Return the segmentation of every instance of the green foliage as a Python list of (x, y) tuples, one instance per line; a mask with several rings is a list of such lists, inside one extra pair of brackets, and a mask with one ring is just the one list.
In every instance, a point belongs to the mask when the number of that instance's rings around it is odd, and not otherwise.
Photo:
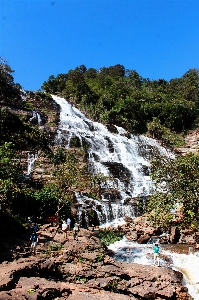
[(100, 262), (104, 260), (105, 254), (103, 253), (99, 253), (99, 256), (98, 254), (96, 258), (97, 262)]
[(49, 245), (48, 249), (51, 251), (60, 251), (62, 249), (62, 245), (60, 244), (53, 243)]
[(120, 278), (116, 278), (112, 280), (108, 283), (107, 287), (107, 291), (108, 290), (114, 293), (120, 293), (120, 291), (118, 289), (118, 284), (120, 280)]
[(40, 130), (39, 129), (38, 127), (31, 124), (25, 122), (25, 120), (21, 118), (17, 115), (11, 112), (6, 108), (2, 108), (1, 110), (0, 108), (0, 145), (3, 143), (8, 142), (12, 142), (15, 146), (16, 149), (23, 149), (23, 150), (27, 148), (30, 150), (31, 149), (40, 149), (38, 148), (48, 149), (48, 141), (47, 136), (45, 132)]
[[(87, 194), (88, 197), (96, 199), (94, 198), (97, 198), (97, 194), (95, 192), (89, 191)], [(92, 214), (94, 213), (92, 212), (91, 212)]]
[(157, 225), (163, 226), (168, 226), (173, 222), (174, 218), (172, 211), (180, 207), (183, 214), (183, 219), (181, 219), (180, 224), (193, 227), (197, 227), (199, 223), (198, 208), (199, 210), (199, 187), (198, 183), (199, 179), (199, 154), (190, 153), (185, 156), (178, 156), (174, 159), (167, 157), (157, 157), (152, 163), (151, 168), (153, 181), (155, 184), (157, 193), (151, 197), (148, 203), (147, 208), (150, 215), (150, 219)]
[(71, 136), (70, 143), (70, 147), (73, 147), (71, 148), (76, 147), (78, 147), (76, 148), (81, 147), (81, 143), (79, 138), (77, 136), (73, 136), (72, 138)]
[[(58, 186), (54, 183), (49, 182), (45, 184), (42, 188), (38, 189), (34, 189), (28, 185), (28, 182), (23, 182), (17, 191), (12, 199), (10, 206), (12, 213), (16, 215), (24, 216), (24, 217), (29, 215), (31, 216), (35, 215), (44, 219), (46, 215), (54, 215), (57, 210), (58, 205), (59, 201), (60, 192)], [(66, 201), (64, 208), (64, 212), (67, 213), (70, 211), (68, 203)]]
[(86, 262), (86, 259), (81, 257), (80, 256), (78, 260), (81, 264), (82, 263)]
[(45, 253), (46, 257), (49, 258), (52, 256), (53, 252), (60, 252), (62, 249), (62, 245), (58, 243), (53, 243), (55, 242), (51, 243), (50, 243), (47, 248), (42, 252)]
[(113, 243), (122, 239), (123, 237), (123, 233), (119, 231), (107, 230), (105, 228), (105, 230), (99, 233), (99, 237), (101, 241), (102, 244), (108, 246)]
[(36, 205), (39, 209), (41, 217), (42, 216), (53, 214), (57, 211), (57, 207), (59, 199), (60, 193), (60, 191), (58, 187), (55, 183), (50, 183), (50, 182), (45, 185), (39, 190), (35, 190), (32, 194), (32, 195), (31, 199), (35, 199), (36, 201)]
[(79, 275), (76, 275), (74, 278), (75, 281), (78, 281), (84, 283), (88, 280), (86, 278)]
[[(59, 93), (73, 102), (91, 118), (97, 121), (104, 123), (114, 124), (125, 128), (132, 133), (143, 133), (147, 132), (147, 128), (154, 118), (158, 119), (161, 125), (174, 136), (176, 132), (181, 133), (191, 128), (196, 124), (198, 115), (199, 103), (199, 73), (197, 69), (189, 70), (182, 78), (172, 79), (168, 82), (163, 79), (149, 81), (151, 80), (143, 78), (134, 70), (125, 70), (124, 66), (118, 64), (114, 66), (100, 68), (100, 70), (96, 70), (92, 68), (88, 69), (83, 65), (72, 70), (69, 70), (67, 74), (60, 74), (56, 77), (50, 76), (48, 81), (44, 83), (42, 87), (46, 92)], [(166, 140), (173, 145), (178, 139), (166, 136)]]
[(70, 201), (72, 201), (74, 196), (74, 192), (77, 191), (81, 192), (87, 190), (92, 193), (100, 195), (100, 185), (105, 177), (100, 174), (93, 176), (88, 172), (86, 166), (78, 160), (78, 155), (82, 154), (81, 149), (80, 152), (76, 152), (66, 151), (65, 156), (65, 161), (63, 164), (56, 167), (54, 173), (54, 177), (56, 182), (57, 188), (58, 186), (60, 192), (59, 199)]
[(11, 142), (7, 142), (0, 146), (0, 179), (9, 179), (16, 182), (21, 171), (21, 167), (20, 166), (19, 161), (17, 158), (16, 151), (14, 150), (14, 146)]
[(58, 165), (64, 162), (65, 162), (65, 156), (64, 152), (62, 148), (58, 148), (56, 151), (56, 152), (53, 157), (52, 162), (53, 160), (54, 165)]
[(14, 148), (13, 145), (10, 141), (9, 143), (5, 143), (4, 145), (0, 146), (0, 203), (3, 211), (7, 211), (10, 208), (12, 201), (15, 197), (19, 190), (18, 183), (18, 179), (21, 172), (21, 167), (19, 164), (16, 153), (13, 148)]
[(153, 121), (148, 123), (148, 133), (151, 137), (160, 141), (161, 141), (162, 145), (166, 146), (167, 147), (179, 147), (184, 145), (184, 139), (182, 134), (177, 134), (173, 132), (168, 128), (162, 125), (159, 119), (158, 118), (154, 118)]
[(21, 86), (19, 84), (15, 84), (14, 81), (14, 79), (12, 75), (13, 71), (5, 60), (1, 57), (0, 58), (0, 104), (7, 105), (17, 105), (15, 104), (21, 103), (20, 90)]

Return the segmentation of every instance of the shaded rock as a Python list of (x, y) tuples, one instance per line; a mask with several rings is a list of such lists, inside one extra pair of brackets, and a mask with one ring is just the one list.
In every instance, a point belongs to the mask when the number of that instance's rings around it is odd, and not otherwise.
[(150, 237), (150, 235), (141, 235), (139, 239), (137, 240), (138, 244), (145, 244), (149, 241)]
[[(68, 232), (69, 241), (64, 241), (62, 232), (55, 231), (54, 240), (43, 244), (44, 245), (37, 248), (39, 252), (36, 257), (21, 258), (12, 262), (1, 264), (0, 299), (34, 300), (41, 299), (67, 299), (71, 300), (82, 299), (90, 300), (105, 299), (110, 300), (147, 299), (151, 298), (156, 299), (179, 299), (190, 300), (191, 298), (181, 284), (182, 278), (182, 274), (169, 268), (162, 267), (160, 268), (120, 262), (116, 262), (113, 258), (108, 256), (100, 244), (99, 239), (95, 237), (91, 231), (87, 231), (80, 229), (79, 241), (73, 241), (72, 232)], [(45, 226), (44, 231), (40, 230), (40, 240), (45, 241), (46, 238), (52, 236), (51, 227)], [(59, 241), (62, 241), (62, 248), (50, 252), (49, 248), (52, 243), (59, 245)], [(56, 283), (53, 279), (56, 279)]]
[(125, 216), (125, 222), (130, 223), (134, 222), (132, 221), (134, 220), (130, 217), (129, 216)]
[(178, 231), (176, 227), (171, 227), (170, 240), (171, 243), (173, 243), (177, 242), (178, 238)]

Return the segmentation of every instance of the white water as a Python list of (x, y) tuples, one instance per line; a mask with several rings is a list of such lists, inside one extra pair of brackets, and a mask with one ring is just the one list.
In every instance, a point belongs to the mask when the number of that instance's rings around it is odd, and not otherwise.
[(32, 116), (29, 120), (30, 122), (34, 122), (38, 124), (40, 127), (42, 124), (42, 120), (40, 114), (41, 113), (39, 113), (35, 110), (32, 111)]
[[(135, 217), (135, 212), (131, 205), (125, 204), (125, 199), (130, 198), (146, 196), (153, 193), (153, 187), (150, 178), (143, 171), (143, 166), (150, 171), (150, 161), (155, 153), (159, 153), (165, 155), (172, 155), (167, 150), (159, 145), (157, 141), (143, 136), (133, 136), (127, 137), (127, 133), (123, 128), (117, 127), (117, 133), (111, 133), (106, 126), (96, 122), (93, 122), (85, 117), (85, 115), (64, 99), (53, 95), (53, 99), (61, 106), (59, 131), (57, 137), (57, 143), (63, 146), (70, 147), (70, 142), (72, 137), (78, 137), (81, 143), (89, 143), (88, 151), (89, 169), (93, 174), (101, 173), (105, 175), (110, 175), (110, 165), (115, 163), (116, 171), (121, 167), (123, 171), (122, 176), (115, 175), (115, 180), (119, 194), (117, 199), (111, 199), (111, 188), (115, 188), (112, 180), (106, 183), (110, 190), (110, 194), (102, 196), (102, 201), (96, 200), (80, 194), (75, 194), (79, 204), (78, 215), (80, 221), (84, 214), (85, 222), (89, 227), (89, 222), (87, 213), (87, 209), (92, 206), (92, 208), (96, 213), (101, 226), (107, 226), (107, 223), (115, 225), (124, 223), (124, 216)], [(171, 266), (181, 271), (184, 275), (185, 285), (189, 288), (189, 292), (195, 300), (199, 300), (198, 294), (199, 284), (199, 280), (197, 271), (199, 270), (199, 257), (195, 254), (187, 254), (172, 253), (168, 250), (162, 249), (162, 253), (169, 257), (171, 262), (161, 259), (161, 265), (166, 266)], [(152, 245), (138, 245), (129, 241), (124, 238), (123, 240), (109, 246), (116, 254), (116, 258), (130, 263), (134, 262), (142, 264), (153, 265)]]
[[(199, 300), (199, 253), (184, 254), (180, 253), (172, 252), (166, 247), (160, 245), (160, 254), (163, 254), (162, 257), (160, 255), (160, 265), (162, 266), (171, 267), (176, 270), (179, 270), (183, 275), (183, 284), (187, 287), (190, 294), (195, 300)], [(110, 245), (109, 248), (115, 252), (115, 256), (116, 260), (123, 261), (130, 263), (136, 263), (146, 265), (153, 265), (153, 253), (152, 249), (153, 245), (151, 244), (139, 244), (129, 241), (124, 237), (122, 240)], [(167, 259), (164, 258), (167, 257)]]
[[(134, 212), (130, 205), (124, 204), (125, 200), (137, 197), (144, 197), (153, 194), (153, 186), (149, 175), (150, 169), (150, 161), (155, 153), (160, 153), (164, 155), (171, 155), (166, 149), (160, 146), (156, 140), (143, 136), (127, 136), (127, 132), (123, 128), (115, 126), (117, 133), (111, 133), (106, 126), (97, 122), (93, 122), (87, 118), (84, 114), (64, 99), (53, 95), (53, 99), (61, 106), (60, 117), (60, 123), (57, 138), (57, 143), (63, 146), (70, 147), (70, 142), (72, 137), (78, 137), (82, 145), (85, 144), (89, 145), (88, 150), (89, 171), (94, 174), (102, 173), (105, 176), (113, 176), (115, 180), (108, 180), (102, 188), (106, 189), (106, 193), (102, 193), (101, 209), (97, 212), (100, 225), (112, 222), (121, 223), (126, 215), (134, 218)], [(83, 207), (83, 202), (90, 199), (79, 194), (78, 200), (81, 208), (79, 215), (86, 211)], [(113, 190), (118, 192), (114, 195)]]
[(40, 127), (42, 124), (42, 120), (40, 114), (38, 112), (36, 113), (38, 124)]
[(134, 211), (131, 205), (125, 205), (121, 203), (103, 203), (98, 200), (89, 198), (89, 197), (76, 193), (76, 198), (80, 206), (78, 212), (78, 218), (79, 222), (81, 222), (83, 213), (85, 214), (84, 215), (87, 227), (90, 225), (89, 222), (88, 214), (87, 213), (87, 208), (88, 210), (91, 204), (92, 206), (92, 210), (94, 210), (95, 211), (98, 218), (100, 224), (104, 224), (99, 227), (107, 227), (113, 226), (113, 227), (124, 224), (125, 223), (123, 217), (123, 216), (127, 215), (128, 216), (134, 216)]
[(25, 175), (29, 176), (32, 172), (34, 168), (35, 163), (38, 157), (38, 154), (32, 154), (28, 153), (28, 165), (27, 174)]

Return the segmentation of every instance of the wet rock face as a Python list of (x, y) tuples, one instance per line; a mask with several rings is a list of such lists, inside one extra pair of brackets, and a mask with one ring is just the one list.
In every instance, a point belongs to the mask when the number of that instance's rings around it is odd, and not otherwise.
[(107, 189), (102, 189), (102, 191), (104, 198), (112, 202), (116, 201), (121, 200), (121, 195), (119, 191), (114, 189), (110, 189), (106, 190)]
[(145, 176), (149, 176), (150, 174), (149, 167), (145, 165), (143, 165), (142, 168), (142, 170)]
[(106, 139), (108, 143), (109, 152), (112, 153), (114, 153), (114, 144), (111, 142), (110, 138), (106, 137)]
[(106, 124), (106, 126), (111, 133), (116, 133), (117, 135), (118, 132), (117, 128), (113, 125), (111, 124)]
[(123, 164), (115, 162), (104, 162), (103, 164), (108, 168), (111, 175), (113, 175), (113, 177), (120, 179), (126, 185), (128, 185), (130, 183), (131, 173), (127, 168), (125, 168)]

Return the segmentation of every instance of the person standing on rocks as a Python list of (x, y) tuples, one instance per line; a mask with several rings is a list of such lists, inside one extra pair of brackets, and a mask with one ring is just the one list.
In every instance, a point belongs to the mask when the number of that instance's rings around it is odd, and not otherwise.
[(77, 238), (79, 230), (79, 224), (76, 222), (75, 222), (73, 230), (73, 234), (74, 240), (77, 240)]
[(71, 228), (71, 220), (68, 216), (66, 223), (67, 222), (68, 228), (69, 232)]
[(156, 260), (158, 264), (158, 268), (160, 265), (160, 252), (159, 254), (160, 249), (157, 243), (156, 243), (153, 248), (154, 258), (154, 267), (156, 264)]
[(32, 228), (32, 232), (37, 232), (39, 229), (37, 223), (34, 223), (33, 227)]
[(64, 237), (66, 240), (67, 236), (67, 232), (68, 226), (66, 222), (67, 221), (63, 221), (62, 226), (62, 230), (64, 234)]
[(38, 238), (36, 232), (33, 232), (31, 235), (30, 239), (31, 245), (31, 253), (32, 251), (35, 255), (36, 253), (36, 247), (38, 242)]

